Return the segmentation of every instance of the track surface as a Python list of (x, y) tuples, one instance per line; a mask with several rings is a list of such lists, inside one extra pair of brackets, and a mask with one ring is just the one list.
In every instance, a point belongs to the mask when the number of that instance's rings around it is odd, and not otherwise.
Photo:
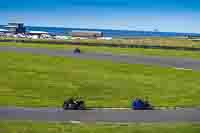
[(23, 108), (5, 108), (1, 107), (0, 110), (0, 120), (26, 120), (39, 121), (60, 122), (78, 121), (85, 122), (114, 122), (121, 123), (142, 122), (200, 122), (200, 110), (196, 109), (173, 110), (164, 110), (144, 111), (122, 110), (100, 110), (76, 111), (65, 111), (61, 109), (39, 108), (41, 109)]
[(16, 52), (25, 53), (40, 54), (44, 54), (52, 56), (64, 56), (90, 59), (94, 59), (109, 60), (117, 62), (134, 64), (138, 64), (155, 65), (163, 66), (168, 67), (184, 68), (185, 69), (200, 70), (200, 60), (189, 59), (173, 57), (165, 57), (147, 56), (131, 56), (121, 55), (103, 54), (92, 53), (74, 54), (69, 51), (59, 50), (55, 50), (40, 48), (23, 48), (7, 46), (0, 46), (0, 53), (1, 51), (8, 52)]

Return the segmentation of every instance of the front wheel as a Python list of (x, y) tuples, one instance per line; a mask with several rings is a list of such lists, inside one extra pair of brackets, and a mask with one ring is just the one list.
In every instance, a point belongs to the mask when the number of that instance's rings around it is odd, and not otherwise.
[(85, 105), (80, 105), (79, 110), (85, 110), (86, 109)]
[(83, 101), (80, 101), (78, 104), (78, 109), (81, 110), (85, 110), (86, 109), (85, 104)]

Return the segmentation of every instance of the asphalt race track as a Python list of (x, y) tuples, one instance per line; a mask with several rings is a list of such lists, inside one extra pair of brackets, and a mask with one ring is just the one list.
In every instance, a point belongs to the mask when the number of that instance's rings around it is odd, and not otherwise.
[(8, 46), (0, 46), (0, 52), (15, 52), (24, 53), (41, 54), (53, 56), (61, 56), (74, 57), (86, 59), (93, 59), (106, 60), (110, 60), (116, 62), (124, 63), (137, 64), (153, 65), (157, 65), (167, 67), (174, 67), (179, 69), (200, 70), (200, 60), (191, 59), (172, 57), (166, 57), (146, 56), (136, 56), (120, 55), (104, 54), (92, 53), (74, 54), (73, 52), (62, 50), (55, 50), (40, 48), (24, 48)]
[(122, 123), (143, 122), (152, 122), (150, 123), (157, 122), (200, 122), (200, 109), (193, 109), (171, 110), (153, 110), (145, 111), (123, 110), (108, 110), (101, 109), (97, 110), (77, 111), (65, 111), (61, 109), (43, 108), (34, 109), (32, 108), (16, 108), (0, 107), (0, 120), (25, 120), (38, 121), (59, 122), (68, 122), (72, 121), (89, 122), (111, 122)]

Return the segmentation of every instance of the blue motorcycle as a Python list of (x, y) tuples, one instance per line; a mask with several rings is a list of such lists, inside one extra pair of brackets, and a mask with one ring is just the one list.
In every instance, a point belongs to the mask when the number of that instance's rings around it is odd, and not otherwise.
[(153, 108), (148, 101), (145, 101), (141, 99), (135, 99), (134, 101), (133, 99), (132, 105), (132, 109), (137, 110), (153, 110)]

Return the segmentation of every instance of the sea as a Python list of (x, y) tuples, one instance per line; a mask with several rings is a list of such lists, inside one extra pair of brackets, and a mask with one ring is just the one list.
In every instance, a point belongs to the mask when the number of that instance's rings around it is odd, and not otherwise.
[[(74, 30), (94, 31), (99, 31), (104, 33), (102, 34), (106, 37), (119, 38), (119, 37), (124, 38), (141, 37), (180, 37), (192, 35), (190, 36), (200, 36), (200, 33), (186, 33), (168, 32), (161, 32), (155, 31), (157, 32), (151, 31), (137, 31), (131, 30), (133, 31), (127, 30), (121, 30), (103, 29), (96, 29), (72, 28), (48, 27), (42, 27), (30, 26), (26, 26), (28, 32), (29, 31), (43, 31), (48, 32), (52, 34), (59, 35), (69, 35), (70, 32)], [(5, 27), (2, 25), (0, 25), (0, 29), (2, 29)]]

